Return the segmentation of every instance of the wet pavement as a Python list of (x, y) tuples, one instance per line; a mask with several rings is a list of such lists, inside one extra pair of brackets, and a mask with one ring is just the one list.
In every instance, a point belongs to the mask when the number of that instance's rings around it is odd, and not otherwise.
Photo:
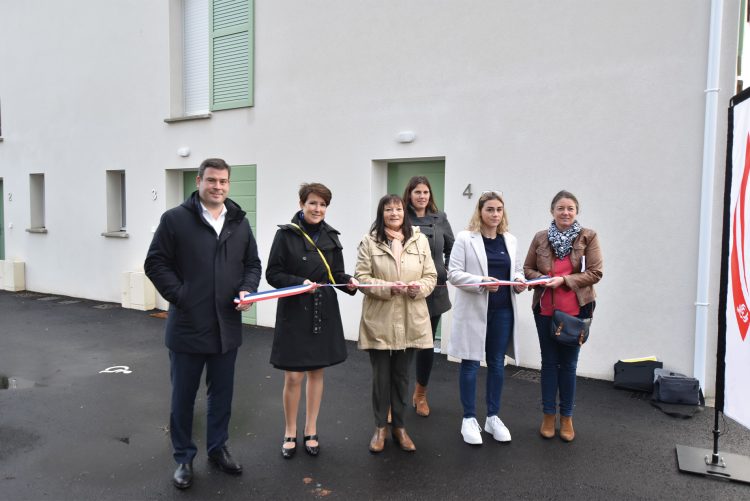
[[(0, 389), (0, 436), (0, 500), (408, 499), (750, 499), (750, 486), (678, 472), (675, 444), (706, 448), (712, 447), (713, 408), (685, 420), (671, 418), (652, 407), (643, 395), (612, 389), (611, 382), (579, 379), (575, 421), (577, 437), (571, 444), (540, 438), (539, 372), (507, 366), (501, 417), (513, 435), (512, 444), (498, 444), (485, 434), (483, 446), (464, 445), (460, 434), (461, 412), (458, 396), (458, 366), (438, 356), (428, 392), (433, 414), (424, 419), (409, 411), (406, 426), (418, 449), (413, 455), (395, 448), (389, 436), (384, 453), (373, 455), (366, 450), (373, 428), (369, 394), (370, 373), (369, 358), (348, 342), (349, 360), (326, 371), (325, 393), (318, 425), (322, 453), (315, 459), (300, 449), (292, 460), (283, 460), (280, 450), (284, 427), (281, 394), (283, 375), (268, 364), (272, 334), (271, 329), (246, 327), (245, 342), (238, 355), (234, 409), (229, 444), (236, 458), (244, 464), (244, 475), (233, 478), (206, 464), (204, 431), (205, 392), (202, 388), (196, 407), (195, 436), (199, 447), (193, 488), (178, 492), (170, 483), (174, 467), (167, 433), (169, 385), (168, 355), (163, 343), (164, 320), (144, 312), (122, 309), (117, 305), (42, 294), (0, 292)], [(750, 431), (727, 418), (720, 450), (750, 456)], [(483, 389), (485, 370), (481, 369), (479, 385)]]

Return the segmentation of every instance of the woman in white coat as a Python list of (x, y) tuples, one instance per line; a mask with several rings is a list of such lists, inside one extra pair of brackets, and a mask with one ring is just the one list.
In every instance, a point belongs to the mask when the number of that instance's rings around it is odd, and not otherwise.
[[(513, 337), (515, 320), (515, 294), (526, 289), (522, 265), (517, 256), (517, 239), (508, 232), (508, 221), (501, 192), (482, 192), (466, 231), (458, 233), (449, 261), (448, 282), (457, 287), (454, 304), (451, 334), (448, 345), (448, 354), (461, 360), (459, 385), (463, 414), (461, 432), (465, 442), (475, 445), (482, 444), (481, 428), (476, 418), (476, 382), (480, 361), (485, 360), (488, 368), (486, 390), (487, 417), (484, 429), (500, 442), (510, 442), (510, 432), (499, 417), (501, 396), (504, 379), (504, 358)], [(469, 285), (499, 280), (512, 280), (520, 282), (517, 286), (481, 285)]]

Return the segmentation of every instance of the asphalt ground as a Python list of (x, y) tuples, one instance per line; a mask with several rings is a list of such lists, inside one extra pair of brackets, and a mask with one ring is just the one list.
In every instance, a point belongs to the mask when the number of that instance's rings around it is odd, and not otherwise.
[[(325, 391), (318, 428), (322, 453), (314, 459), (300, 449), (292, 460), (283, 459), (280, 452), (284, 427), (281, 394), (283, 375), (269, 364), (272, 329), (245, 327), (246, 339), (238, 355), (235, 396), (229, 443), (235, 457), (243, 463), (245, 474), (233, 478), (207, 464), (205, 453), (205, 390), (199, 392), (194, 432), (199, 447), (193, 488), (180, 492), (170, 483), (174, 465), (167, 431), (170, 389), (167, 351), (163, 344), (164, 320), (144, 312), (122, 309), (117, 305), (41, 294), (0, 292), (0, 374), (7, 377), (8, 389), (0, 390), (0, 500), (86, 500), (405, 499), (628, 499), (731, 500), (750, 499), (750, 485), (678, 472), (675, 444), (711, 449), (714, 411), (708, 408), (691, 419), (673, 419), (651, 406), (645, 395), (613, 389), (611, 382), (579, 378), (575, 425), (577, 436), (573, 443), (538, 436), (541, 413), (538, 371), (507, 366), (501, 417), (512, 432), (513, 442), (501, 445), (485, 434), (483, 446), (468, 446), (460, 438), (461, 410), (458, 394), (458, 365), (438, 355), (430, 384), (431, 416), (424, 419), (409, 411), (406, 426), (418, 449), (415, 453), (402, 452), (388, 439), (384, 453), (373, 455), (366, 449), (374, 427), (371, 409), (369, 358), (349, 342), (349, 360), (327, 370)], [(726, 418), (720, 451), (750, 456), (750, 431)], [(111, 366), (128, 366), (131, 373), (100, 373)], [(483, 398), (479, 398), (480, 424), (484, 425)], [(483, 389), (485, 370), (481, 369), (479, 384)]]

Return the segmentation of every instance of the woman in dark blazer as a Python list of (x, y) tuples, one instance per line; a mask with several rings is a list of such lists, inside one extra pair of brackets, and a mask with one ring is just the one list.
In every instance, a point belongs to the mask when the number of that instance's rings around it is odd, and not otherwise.
[(319, 451), (317, 422), (324, 386), (324, 368), (345, 361), (347, 353), (335, 287), (319, 287), (316, 284), (347, 283), (347, 287), (336, 287), (349, 294), (356, 294), (357, 281), (345, 272), (339, 233), (323, 220), (332, 196), (330, 190), (320, 183), (302, 184), (299, 193), (300, 210), (294, 215), (290, 224), (280, 225), (271, 248), (266, 275), (267, 283), (276, 288), (280, 288), (312, 283), (316, 286), (308, 293), (281, 298), (278, 302), (273, 344), (270, 361), (274, 367), (285, 371), (283, 398), (285, 418), (285, 433), (281, 451), (284, 458), (292, 458), (296, 450), (297, 419), (302, 383), (306, 375), (306, 415), (304, 433), (305, 451), (315, 457)]
[[(419, 227), (421, 232), (427, 237), (437, 274), (437, 286), (427, 298), (427, 304), (429, 312), (434, 344), (437, 328), (442, 314), (448, 311), (451, 307), (446, 284), (448, 263), (454, 242), (454, 236), (446, 214), (437, 208), (429, 180), (422, 175), (410, 178), (403, 195), (404, 204), (407, 208), (411, 225)], [(412, 402), (418, 415), (428, 417), (430, 410), (426, 396), (428, 384), (433, 364), (434, 348), (418, 350), (416, 357), (416, 384)]]

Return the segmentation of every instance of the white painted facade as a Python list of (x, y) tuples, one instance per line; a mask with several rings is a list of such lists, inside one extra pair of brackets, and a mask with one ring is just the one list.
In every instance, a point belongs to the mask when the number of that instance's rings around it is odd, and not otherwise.
[[(579, 375), (610, 379), (616, 359), (654, 354), (674, 370), (693, 373), (698, 242), (710, 2), (697, 0), (532, 2), (503, 0), (397, 0), (255, 1), (255, 107), (214, 112), (209, 119), (164, 123), (179, 112), (179, 46), (174, 32), (182, 1), (0, 0), (0, 99), (2, 127), (0, 170), (4, 193), (5, 257), (24, 261), (27, 290), (120, 302), (123, 272), (139, 270), (161, 213), (181, 201), (181, 169), (195, 169), (205, 157), (218, 156), (235, 165), (257, 165), (257, 238), (264, 265), (277, 224), (287, 222), (297, 207), (296, 192), (301, 181), (320, 181), (334, 193), (327, 220), (341, 232), (348, 269), (353, 270), (357, 243), (373, 221), (375, 204), (385, 191), (388, 160), (445, 159), (445, 209), (456, 232), (465, 227), (476, 200), (461, 195), (469, 182), (476, 193), (486, 189), (504, 190), (511, 226), (524, 255), (533, 234), (550, 223), (549, 202), (562, 187), (574, 192), (581, 202), (580, 223), (599, 231), (606, 264), (591, 338), (580, 354)], [(710, 277), (718, 278), (727, 104), (734, 92), (740, 0), (724, 1)], [(107, 238), (106, 170), (126, 171), (127, 238)], [(538, 343), (530, 308), (531, 293), (519, 297), (520, 364), (539, 368)], [(45, 235), (24, 231), (30, 225), (29, 174), (45, 174)], [(357, 339), (361, 296), (340, 297), (347, 338)], [(710, 305), (706, 365), (709, 394), (714, 381), (717, 298)], [(259, 304), (258, 324), (273, 326), (275, 303)], [(406, 129), (417, 133), (414, 143), (398, 143), (395, 136)], [(718, 298), (718, 280), (711, 278), (710, 297)], [(450, 315), (444, 317), (444, 336), (449, 336)], [(191, 150), (187, 158), (176, 153), (185, 146)]]

